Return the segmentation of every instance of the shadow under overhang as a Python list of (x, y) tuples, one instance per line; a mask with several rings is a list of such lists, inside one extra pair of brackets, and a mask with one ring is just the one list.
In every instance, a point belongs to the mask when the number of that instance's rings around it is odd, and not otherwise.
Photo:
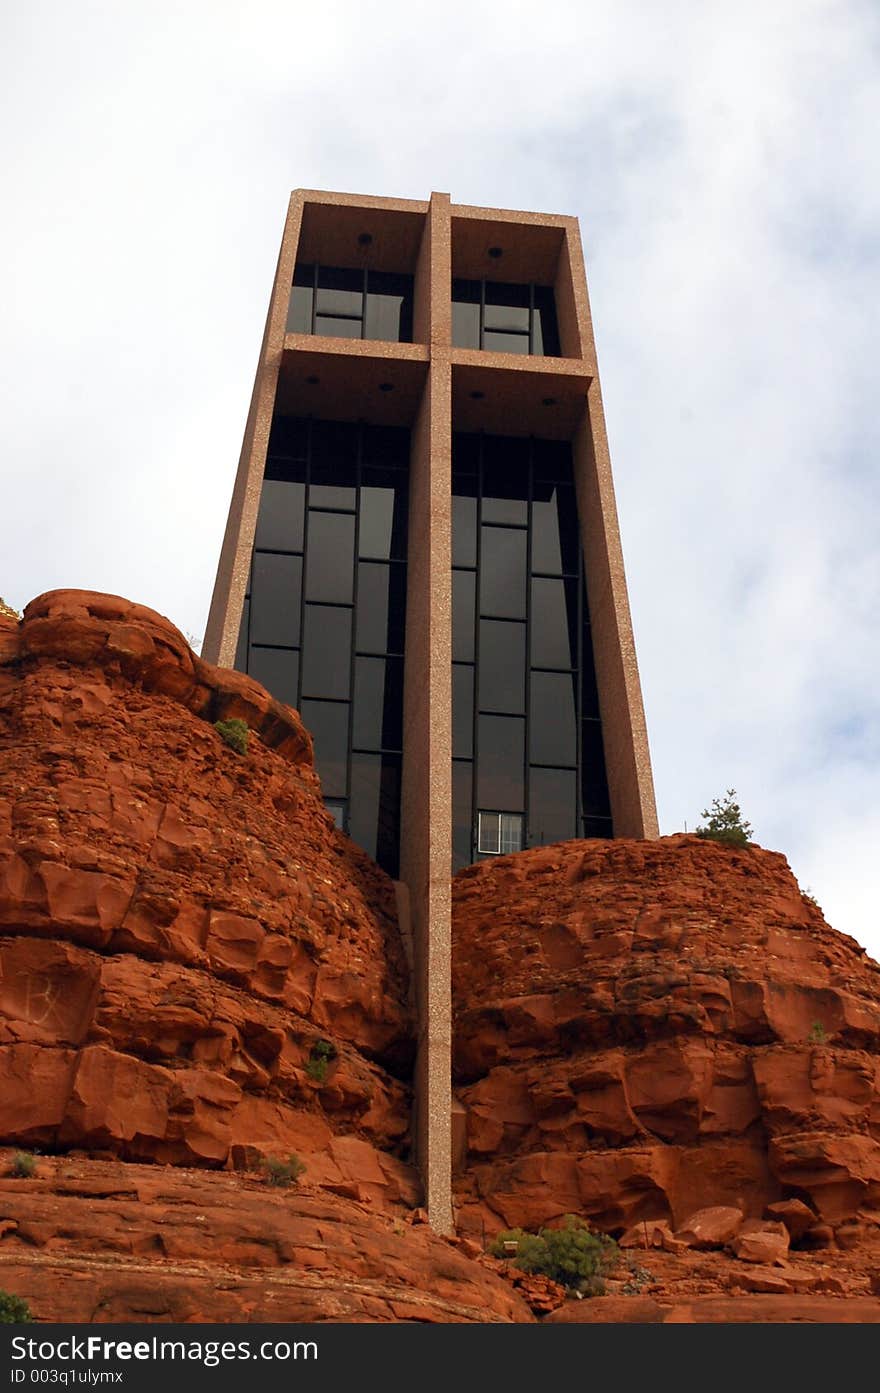
[[(418, 409), (428, 369), (427, 350), (419, 345), (386, 345), (380, 342), (322, 338), (288, 334), (285, 343), (276, 396), (276, 412), (286, 415), (311, 416), (322, 419), (367, 422), (380, 425), (412, 426)], [(298, 347), (305, 337), (309, 348)]]

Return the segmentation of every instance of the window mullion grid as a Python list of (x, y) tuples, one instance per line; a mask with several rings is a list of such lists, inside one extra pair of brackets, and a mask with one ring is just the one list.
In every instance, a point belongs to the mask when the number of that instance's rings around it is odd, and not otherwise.
[[(309, 524), (310, 511), (309, 506), (311, 482), (313, 443), (313, 418), (309, 416), (307, 424), (303, 528), (301, 589), (300, 599), (300, 656), (298, 678), (298, 694), (297, 709), (301, 709), (303, 683), (305, 622), (308, 552)], [(317, 285), (317, 264), (315, 270), (315, 282)]]
[(534, 467), (534, 436), (529, 436), (527, 520), (526, 543), (526, 660), (525, 683), (524, 769), (523, 798), (523, 845), (530, 844), (529, 822), (530, 806), (530, 781), (529, 776), (530, 750), (531, 700), (531, 638), (532, 582), (531, 578), (533, 481)]
[[(480, 307), (479, 330), (479, 346), (481, 350), (484, 348), (484, 328), (485, 306), (485, 279), (480, 279)], [(480, 461), (480, 466), (482, 463), (482, 448), (481, 446)]]
[(313, 336), (316, 332), (317, 300), (319, 276), (319, 265), (317, 262), (312, 265), (313, 277), (311, 311), (311, 327), (310, 331)]
[[(476, 544), (474, 583), (474, 608), (473, 613), (474, 635), (473, 691), (472, 716), (473, 724), (472, 747), (472, 808), (471, 827), (472, 857), (475, 836), (479, 841), (477, 804), (479, 775), (479, 672), (480, 650), (480, 587), (482, 540), (482, 512), (484, 444), (482, 431), (479, 436), (479, 444), (477, 461)], [(482, 307), (481, 303), (481, 326), (482, 322)]]
[(576, 685), (576, 773), (577, 827), (582, 837), (584, 830), (583, 787), (584, 776), (583, 763), (583, 673), (584, 669), (583, 656), (584, 622), (585, 572), (583, 548), (579, 544), (579, 577), (577, 589), (577, 628), (576, 651), (577, 668)]
[(363, 422), (358, 423), (355, 475), (355, 509), (353, 573), (354, 577), (351, 630), (348, 727), (346, 761), (346, 791), (347, 819), (351, 803), (351, 781), (354, 720), (356, 653), (358, 583), (359, 567), (359, 543), (363, 442)]
[(535, 287), (533, 282), (529, 282), (529, 327), (528, 331), (529, 345), (529, 356), (533, 355), (534, 351), (533, 345), (534, 341), (534, 315), (535, 311), (534, 302), (534, 293)]
[[(365, 265), (363, 272), (362, 291), (361, 326), (361, 340), (365, 339), (367, 299), (367, 282), (368, 272)], [(359, 445), (359, 460), (360, 458), (360, 443)]]

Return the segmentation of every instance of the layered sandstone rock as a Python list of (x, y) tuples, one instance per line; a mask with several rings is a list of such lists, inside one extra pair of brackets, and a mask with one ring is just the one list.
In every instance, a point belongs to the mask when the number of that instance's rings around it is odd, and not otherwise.
[[(72, 591), (51, 593), (28, 606), (22, 623), (0, 620), (0, 1140), (53, 1149), (82, 1147), (131, 1159), (217, 1167), (298, 1152), (316, 1179), (357, 1197), (414, 1203), (420, 1191), (406, 1164), (413, 1032), (407, 967), (390, 880), (333, 825), (322, 804), (309, 738), (295, 711), (276, 702), (250, 678), (203, 663), (167, 619), (120, 598)], [(244, 758), (225, 745), (212, 722), (233, 717), (246, 720), (252, 735)]]
[(804, 1201), (816, 1233), (872, 1223), (880, 1206), (880, 970), (854, 941), (828, 928), (816, 906), (802, 896), (783, 857), (754, 847), (737, 850), (687, 835), (652, 842), (571, 842), (484, 862), (459, 873), (454, 882), (455, 1071), (458, 1099), (466, 1110), (466, 1145), (457, 1180), (459, 1219), (465, 1231), (494, 1232), (503, 1227), (535, 1228), (570, 1211), (585, 1215), (606, 1231), (620, 1233), (645, 1220), (666, 1220), (675, 1230), (700, 1208), (728, 1205), (757, 1220), (768, 1204), (787, 1199)]
[(26, 1300), (35, 1320), (83, 1322), (504, 1322), (532, 1320), (529, 1308), (506, 1281), (433, 1234), (427, 1225), (412, 1226), (365, 1205), (330, 1195), (307, 1182), (293, 1189), (275, 1190), (255, 1179), (225, 1174), (58, 1157), (41, 1159), (34, 1179), (0, 1178), (0, 1287)]

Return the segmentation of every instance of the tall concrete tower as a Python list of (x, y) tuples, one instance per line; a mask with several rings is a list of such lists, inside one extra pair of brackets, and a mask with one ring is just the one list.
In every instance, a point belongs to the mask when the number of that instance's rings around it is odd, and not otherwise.
[(291, 197), (203, 651), (208, 660), (250, 672), (279, 699), (297, 707), (313, 735), (325, 799), (338, 823), (398, 881), (413, 931), (419, 1028), (416, 1141), (432, 1224), (450, 1229), (452, 1132), (450, 981), (450, 875), (473, 860), (572, 837), (655, 837), (658, 832), (648, 745), (626, 588), (581, 246), (576, 218), (455, 205), (444, 193), (422, 202), (298, 190)]

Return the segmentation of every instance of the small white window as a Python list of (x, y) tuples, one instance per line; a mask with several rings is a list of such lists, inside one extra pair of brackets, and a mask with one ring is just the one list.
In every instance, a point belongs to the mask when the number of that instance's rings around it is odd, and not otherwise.
[(327, 811), (334, 819), (337, 828), (344, 831), (345, 829), (345, 822), (346, 806), (344, 801), (326, 799), (325, 802), (325, 807)]
[(522, 850), (522, 815), (510, 813), (478, 811), (478, 845), (477, 849), (479, 854), (504, 854)]

